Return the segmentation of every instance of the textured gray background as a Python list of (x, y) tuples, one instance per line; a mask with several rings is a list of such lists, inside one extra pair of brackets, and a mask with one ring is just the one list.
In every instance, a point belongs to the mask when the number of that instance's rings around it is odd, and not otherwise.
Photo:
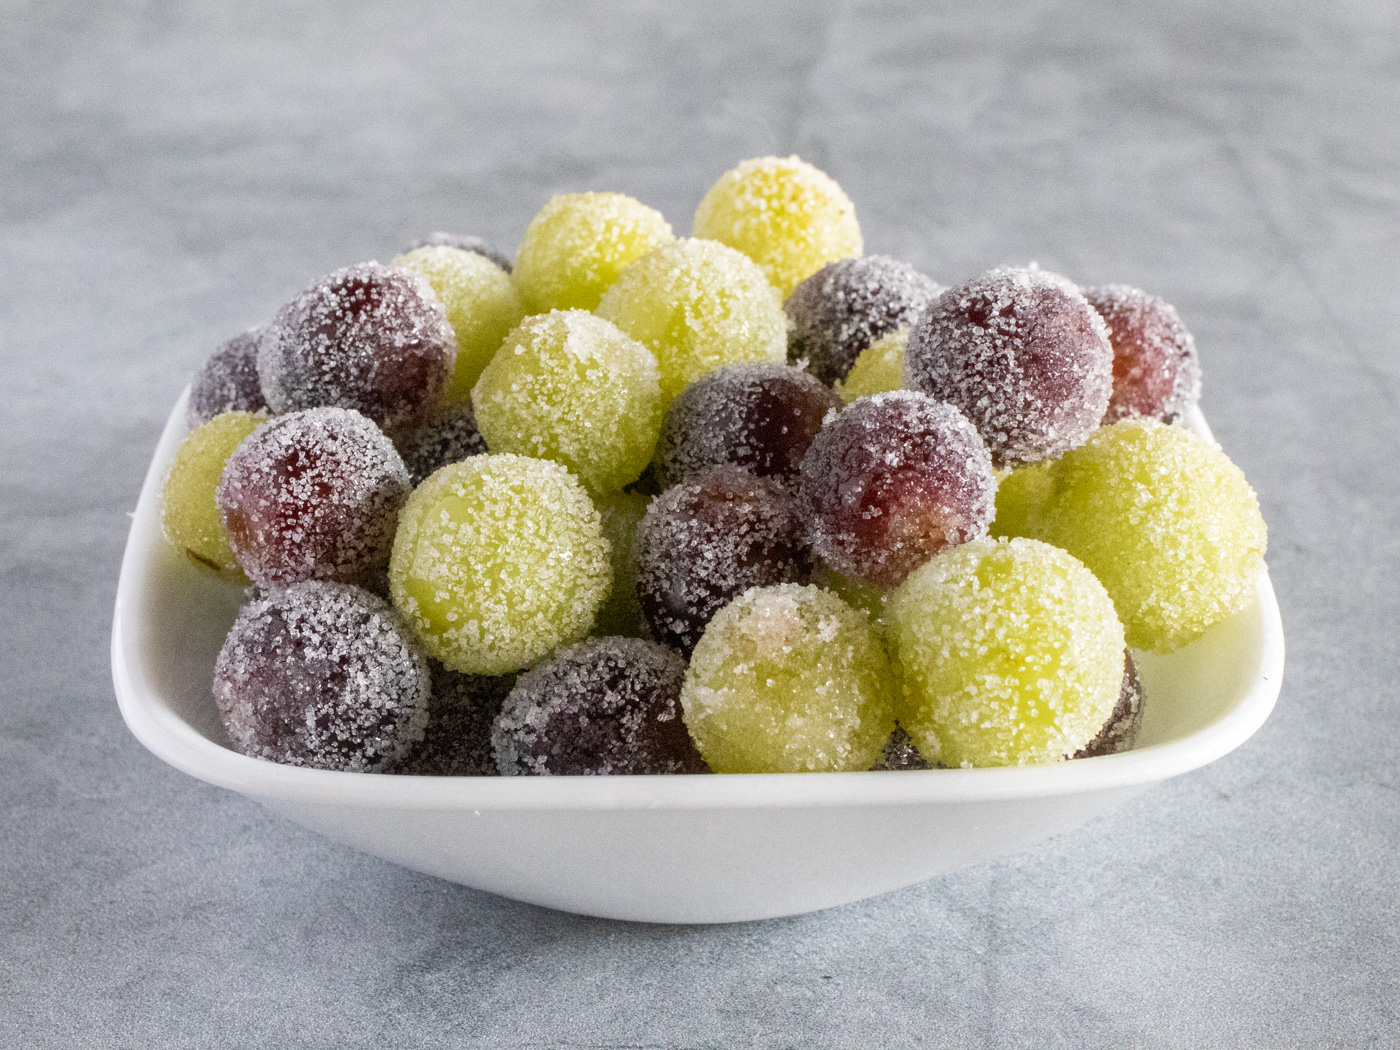
[[(1400, 10), (1395, 3), (981, 4), (976, 14), (918, 6), (815, 3), (645, 4), (278, 4), (0, 4), (0, 1046), (975, 1047), (1396, 1046), (1400, 1041), (1400, 702), (1396, 697), (1400, 394)], [(1207, 411), (1220, 439), (1260, 491), (1290, 650), (1280, 707), (1256, 739), (1218, 764), (1155, 789), (1109, 817), (1010, 859), (821, 915), (722, 928), (638, 927), (545, 912), (414, 874), (338, 847), (160, 764), (124, 731), (110, 687), (106, 636), (125, 529), (159, 426), (186, 377), (221, 339), (266, 317), (316, 273), (395, 249), (434, 227), (481, 233), (509, 249), (551, 191), (624, 190), (662, 209), (682, 232), (703, 190), (740, 157), (796, 151), (833, 173), (855, 199), (868, 244), (953, 282), (999, 262), (1034, 260), (1085, 282), (1131, 281), (1173, 300), (1200, 341)]]

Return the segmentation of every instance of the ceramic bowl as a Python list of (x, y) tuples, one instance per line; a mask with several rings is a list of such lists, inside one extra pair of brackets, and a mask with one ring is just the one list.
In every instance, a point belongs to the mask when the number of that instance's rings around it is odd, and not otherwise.
[[(122, 715), (132, 732), (153, 754), (194, 777), (248, 796), (309, 829), (409, 868), (512, 898), (568, 911), (619, 919), (677, 923), (729, 922), (801, 913), (866, 898), (987, 860), (1073, 828), (1160, 782), (1215, 761), (1247, 740), (1269, 716), (1280, 687), (1285, 641), (1269, 575), (1261, 571), (1255, 598), (1245, 610), (1170, 657), (1135, 653), (1146, 697), (1140, 744), (1129, 753), (1034, 767), (832, 774), (518, 778), (443, 778), (345, 773), (281, 766), (230, 751), (210, 690), (214, 660), (244, 593), (201, 574), (162, 539), (158, 506), (161, 483), (186, 429), (184, 397), (170, 415), (142, 488), (121, 569), (112, 634), (113, 676)], [(1189, 424), (1208, 435), (1198, 415)]]

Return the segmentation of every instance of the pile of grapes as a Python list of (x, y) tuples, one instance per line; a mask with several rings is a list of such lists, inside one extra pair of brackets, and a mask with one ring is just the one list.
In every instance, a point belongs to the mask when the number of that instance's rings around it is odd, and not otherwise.
[(847, 771), (1047, 763), (1131, 748), (1144, 703), (1128, 648), (1172, 652), (1247, 604), (1264, 554), (1265, 530), (1252, 489), (1218, 447), (1175, 424), (1199, 399), (1200, 373), (1192, 339), (1170, 304), (1128, 286), (1082, 288), (1037, 267), (995, 269), (949, 289), (890, 257), (865, 256), (853, 205), (835, 181), (797, 158), (757, 158), (726, 172), (699, 203), (691, 238), (676, 238), (663, 215), (620, 193), (557, 195), (533, 218), (513, 264), (476, 238), (436, 234), (386, 265), (364, 262), (321, 277), (262, 326), (221, 346), (191, 384), (188, 435), (163, 486), (164, 533), (193, 562), (250, 594), (216, 663), (213, 692), (233, 746), (247, 756), (326, 769), (442, 775)]

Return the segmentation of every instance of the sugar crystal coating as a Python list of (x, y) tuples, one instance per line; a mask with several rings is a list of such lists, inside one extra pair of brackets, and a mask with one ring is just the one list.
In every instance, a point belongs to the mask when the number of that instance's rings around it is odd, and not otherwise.
[(275, 417), (244, 440), (227, 460), (216, 496), (220, 516), (238, 563), (253, 581), (267, 588), (314, 578), (356, 583), (365, 573), (387, 562), (399, 512), (409, 492), (408, 472), (392, 443), (372, 422), (355, 410), (325, 407)]
[(255, 328), (235, 336), (224, 343), (209, 357), (192, 380), (187, 407), (187, 420), (190, 427), (194, 428), (225, 412), (234, 411), (256, 412), (267, 408), (257, 373), (256, 360), (262, 328)]
[(399, 446), (411, 483), (415, 487), (440, 468), (486, 452), (487, 446), (477, 427), (471, 401), (467, 400), (442, 404), (423, 427)]
[(240, 568), (232, 550), (216, 504), (216, 495), (225, 464), (240, 442), (267, 420), (264, 413), (229, 411), (216, 416), (188, 434), (177, 451), (162, 488), (162, 529), (168, 541), (200, 568), (232, 583), (248, 583), (247, 577)]
[(611, 575), (608, 544), (602, 535), (599, 516), (583, 486), (557, 463), (508, 454), (487, 454), (443, 467), (413, 491), (400, 517), (389, 570), (392, 599), (417, 632), (430, 654), (455, 671), (472, 674), (500, 675), (527, 667), (558, 647), (586, 637), (609, 590)]
[(655, 639), (689, 653), (715, 612), (750, 587), (792, 582), (806, 583), (813, 565), (793, 500), (774, 479), (757, 477), (737, 467), (722, 465), (695, 475), (662, 493), (648, 508), (637, 530), (637, 592), (643, 614)]
[(1134, 416), (1152, 417), (1168, 423), (1178, 419), (1200, 400), (1201, 372), (1193, 339), (1174, 308), (1163, 300), (1128, 285), (1108, 285), (1083, 289), (1084, 296), (1106, 323), (1113, 352), (1113, 390), (1103, 423), (1107, 424)]
[(656, 450), (656, 462), (662, 484), (668, 486), (708, 467), (725, 463), (742, 467), (760, 476), (773, 476), (788, 482), (795, 480), (800, 463), (828, 413), (840, 408), (841, 402), (831, 390), (802, 369), (774, 362), (743, 362), (722, 367), (687, 387), (667, 408)]
[(843, 401), (848, 404), (858, 398), (903, 388), (903, 362), (909, 335), (909, 328), (900, 328), (878, 339), (860, 352), (845, 379), (836, 382), (833, 387)]
[(957, 406), (980, 432), (997, 466), (1013, 466), (1060, 454), (1084, 442), (1103, 418), (1112, 388), (1112, 353), (1105, 324), (1076, 288), (1065, 279), (1041, 270), (1005, 268), (991, 271), (942, 293), (924, 312), (912, 330), (905, 353), (905, 386)]
[(1143, 713), (1143, 692), (1134, 662), (1129, 654), (1125, 653), (1123, 676), (1118, 699), (1107, 721), (1092, 741), (1071, 756), (1076, 759), (1119, 753), (1133, 748), (1141, 728)]
[(673, 239), (671, 227), (659, 212), (624, 194), (591, 192), (556, 195), (532, 218), (518, 251), (514, 279), (529, 313), (542, 313), (556, 309), (595, 310), (604, 291), (615, 282), (626, 267), (652, 249)]
[(911, 391), (894, 391), (855, 401), (825, 426), (803, 459), (797, 495), (815, 552), (837, 571), (886, 590), (898, 585), (910, 572), (944, 549), (983, 536), (993, 515), (995, 486), (990, 457), (977, 432), (955, 407)]
[(459, 674), (429, 659), (432, 688), (423, 738), (392, 771), (400, 774), (436, 776), (497, 776), (498, 772), (491, 742), (492, 725), (515, 681), (514, 675), (492, 676)]
[(944, 552), (918, 569), (886, 599), (887, 638), (899, 685), (895, 714), (923, 756), (947, 766), (1017, 765), (1062, 761), (1091, 742), (1109, 718), (1118, 699), (1124, 671), (1124, 634), (1107, 593), (1092, 573), (1068, 553), (1033, 539), (977, 540)]
[(796, 286), (783, 305), (793, 325), (789, 340), (789, 358), (807, 360), (810, 371), (828, 385), (846, 378), (858, 356), (880, 338), (912, 325), (922, 311), (944, 288), (906, 264), (885, 256), (876, 255), (832, 261)]
[(423, 737), (431, 689), (426, 660), (394, 611), (384, 601), (356, 586), (309, 580), (276, 591), (243, 607), (215, 663), (214, 696), (235, 751), (273, 762), (332, 770), (377, 771), (392, 766)]
[(418, 249), (428, 247), (447, 247), (470, 252), (483, 256), (509, 275), (512, 271), (513, 265), (509, 257), (497, 249), (484, 239), (473, 235), (463, 235), (440, 231), (435, 231), (405, 248), (403, 254), (407, 254)]
[(718, 241), (744, 253), (761, 266), (770, 282), (786, 297), (796, 285), (830, 261), (862, 254), (863, 243), (853, 204), (838, 184), (822, 171), (794, 156), (783, 158), (769, 156), (747, 160), (724, 174), (708, 191), (694, 214), (693, 236)]
[(412, 271), (368, 262), (338, 270), (315, 282), (278, 312), (260, 341), (257, 366), (263, 393), (275, 413), (327, 406), (357, 409), (395, 438), (411, 435), (430, 415), (455, 368), (456, 340), (444, 307), (426, 278)]
[(667, 404), (688, 385), (724, 365), (742, 361), (786, 361), (786, 321), (779, 296), (755, 263), (742, 253), (713, 241), (685, 239), (658, 247), (631, 265), (603, 296), (596, 312), (654, 352), (660, 369), (663, 401)]
[(426, 279), (444, 306), (448, 321), (454, 331), (457, 354), (452, 375), (442, 394), (442, 400), (448, 402), (469, 400), (472, 388), (508, 333), (526, 314), (510, 276), (485, 255), (446, 246), (429, 246), (416, 249), (393, 259), (393, 265), (419, 273)]
[(610, 547), (612, 570), (612, 586), (609, 596), (598, 612), (592, 633), (602, 636), (646, 637), (648, 632), (637, 595), (637, 530), (651, 499), (638, 492), (624, 491), (596, 495), (594, 501), (600, 515), (602, 532)]
[(1072, 553), (1095, 573), (1112, 596), (1132, 647), (1168, 653), (1190, 642), (1210, 626), (1241, 610), (1252, 597), (1268, 539), (1255, 495), (1242, 474), (1217, 445), (1179, 427), (1139, 417), (1099, 429), (1085, 446), (1066, 455), (1053, 469), (1053, 486), (1038, 528), (1040, 537)]
[(864, 615), (817, 586), (782, 585), (752, 588), (723, 608), (711, 621), (692, 656), (681, 697), (686, 723), (701, 754), (716, 773), (829, 772), (870, 769), (879, 759), (894, 726), (887, 657)]
[(531, 316), (510, 333), (474, 387), (472, 398), (480, 431), (492, 452), (508, 452), (561, 462), (594, 491), (614, 491), (635, 480), (652, 459), (662, 419), (658, 369), (652, 352), (605, 320), (578, 309)]
[(520, 676), (496, 720), (491, 739), (501, 775), (590, 775), (706, 773), (707, 769), (693, 745), (681, 715), (679, 699), (687, 664), (673, 649), (635, 638), (602, 637), (590, 639), (560, 652), (545, 663)]

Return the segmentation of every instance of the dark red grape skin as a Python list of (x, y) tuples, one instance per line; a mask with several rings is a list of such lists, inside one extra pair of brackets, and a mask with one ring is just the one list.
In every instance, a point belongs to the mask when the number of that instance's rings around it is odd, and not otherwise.
[(491, 676), (462, 674), (446, 668), (430, 658), (432, 689), (424, 737), (393, 772), (410, 775), (451, 776), (496, 776), (498, 771), (491, 743), (492, 727), (506, 697), (515, 684), (515, 675)]
[(856, 400), (822, 430), (804, 459), (797, 493), (800, 511), (811, 538), (814, 553), (839, 572), (887, 590), (897, 586), (914, 570), (944, 549), (983, 536), (994, 514), (995, 483), (989, 454), (973, 427), (954, 407), (911, 391), (894, 391)]
[(1062, 277), (1041, 270), (1005, 268), (991, 271), (940, 294), (911, 329), (904, 365), (905, 386), (956, 406), (979, 431), (998, 467), (1009, 467), (1057, 456), (1083, 443), (1102, 420), (1112, 388), (1112, 353), (1105, 324), (1076, 288)]
[(670, 648), (639, 639), (608, 637), (591, 639), (565, 650), (519, 678), (496, 719), (491, 740), (501, 775), (640, 775), (708, 772), (686, 729), (679, 700), (687, 666), (684, 659)]
[(797, 367), (769, 362), (747, 362), (723, 367), (687, 387), (670, 405), (663, 420), (655, 461), (661, 485), (668, 486), (709, 467), (727, 463), (744, 468), (759, 476), (772, 476), (788, 482), (794, 481), (800, 462), (829, 412), (840, 409), (842, 400), (819, 380)]
[(716, 611), (751, 587), (808, 581), (814, 566), (792, 498), (775, 479), (757, 477), (743, 469), (723, 464), (700, 473), (663, 492), (649, 506), (637, 530), (637, 591), (644, 618), (655, 639), (689, 654)]
[(1118, 753), (1132, 749), (1141, 727), (1143, 710), (1143, 693), (1135, 665), (1130, 655), (1125, 653), (1124, 677), (1117, 702), (1105, 725), (1092, 741), (1073, 755), (1075, 759)]
[(318, 408), (276, 417), (242, 441), (226, 463), (216, 499), (234, 556), (252, 581), (265, 587), (280, 586), (312, 578), (359, 582), (372, 570), (387, 564), (399, 512), (409, 493), (408, 474), (391, 441), (371, 422), (353, 409)]
[(423, 428), (400, 445), (400, 450), (409, 473), (411, 484), (415, 487), (444, 466), (487, 452), (487, 447), (477, 428), (471, 403), (463, 401), (440, 407)]
[(261, 387), (271, 409), (280, 413), (322, 406), (353, 408), (365, 414), (394, 439), (406, 438), (426, 423), (456, 363), (456, 341), (444, 308), (425, 279), (416, 273), (371, 262), (348, 267), (325, 276), (280, 310), (259, 343), (258, 366)]
[(858, 355), (874, 341), (898, 329), (910, 326), (943, 288), (907, 264), (876, 254), (833, 261), (797, 285), (783, 305), (793, 327), (789, 340), (790, 360), (806, 359), (811, 373), (829, 385), (846, 377)]
[(1113, 391), (1102, 424), (1107, 425), (1125, 418), (1143, 416), (1173, 423), (1200, 400), (1201, 372), (1193, 338), (1174, 308), (1164, 300), (1127, 285), (1108, 285), (1083, 289), (1086, 299), (1105, 321), (1113, 351)]
[(270, 761), (333, 770), (378, 771), (391, 767), (422, 738), (431, 688), (426, 660), (395, 610), (385, 601), (355, 586), (308, 580), (270, 593), (243, 607), (216, 661), (213, 692), (234, 748), (241, 753)]
[(268, 408), (261, 389), (256, 366), (258, 347), (262, 329), (252, 329), (229, 339), (212, 354), (192, 380), (187, 407), (187, 417), (190, 428), (194, 428), (225, 412), (232, 411), (256, 412)]

